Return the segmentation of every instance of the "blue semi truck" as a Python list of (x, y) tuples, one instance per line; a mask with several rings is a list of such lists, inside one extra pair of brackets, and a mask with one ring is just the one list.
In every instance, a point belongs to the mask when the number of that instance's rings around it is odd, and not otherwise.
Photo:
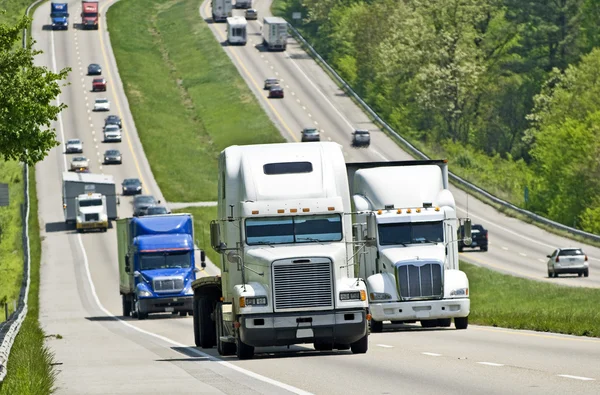
[[(169, 214), (143, 217), (125, 218), (117, 221), (118, 255), (120, 282), (120, 292), (123, 304), (123, 316), (144, 319), (151, 313), (179, 313), (182, 317), (193, 312), (193, 291), (190, 284), (196, 279), (197, 270), (195, 265), (194, 248), (193, 218), (191, 214)], [(204, 254), (202, 250), (201, 259), (204, 267)]]
[(59, 3), (51, 2), (51, 11), (50, 15), (52, 22), (52, 30), (68, 30), (69, 23), (68, 19), (69, 15), (68, 10), (68, 3)]

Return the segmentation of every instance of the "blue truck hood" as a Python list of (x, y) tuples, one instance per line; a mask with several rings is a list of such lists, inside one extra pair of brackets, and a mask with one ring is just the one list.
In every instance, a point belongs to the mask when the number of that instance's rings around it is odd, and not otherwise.
[(191, 234), (156, 234), (154, 235), (147, 235), (137, 236), (134, 240), (134, 245), (137, 246), (137, 250), (141, 253), (147, 252), (168, 251), (189, 251), (193, 250), (194, 246)]
[(58, 24), (63, 24), (67, 23), (67, 17), (53, 17), (52, 20), (53, 23)]

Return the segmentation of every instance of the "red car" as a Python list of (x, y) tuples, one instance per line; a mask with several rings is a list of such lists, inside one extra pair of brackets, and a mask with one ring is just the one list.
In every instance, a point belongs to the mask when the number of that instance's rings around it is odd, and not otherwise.
[(282, 87), (278, 85), (274, 85), (269, 88), (269, 98), (284, 98), (284, 92), (283, 87)]
[(106, 91), (107, 89), (107, 81), (103, 78), (94, 78), (92, 84), (92, 91)]

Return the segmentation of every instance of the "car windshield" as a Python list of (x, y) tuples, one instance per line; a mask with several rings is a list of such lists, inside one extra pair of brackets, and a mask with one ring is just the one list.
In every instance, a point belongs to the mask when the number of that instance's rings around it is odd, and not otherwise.
[(125, 179), (123, 183), (125, 185), (139, 185), (140, 183), (141, 182), (137, 179)]
[(94, 79), (93, 82), (97, 82), (95, 83), (99, 82), (103, 82), (105, 80), (101, 79)]
[(165, 269), (172, 268), (187, 268), (191, 267), (191, 254), (188, 250), (184, 252), (162, 252), (142, 253), (140, 265), (141, 270)]
[(105, 130), (108, 131), (118, 131), (119, 129), (118, 125), (112, 124), (110, 124), (106, 126)]
[(413, 244), (439, 242), (443, 242), (443, 228), (442, 221), (437, 221), (433, 222), (391, 223), (378, 224), (379, 245), (390, 245)]
[(356, 136), (357, 135), (360, 135), (364, 136), (365, 135), (369, 135), (369, 131), (359, 130), (355, 131)]
[(298, 216), (288, 217), (269, 217), (246, 219), (245, 224), (246, 239), (248, 245), (268, 244), (301, 243), (325, 241), (338, 241), (342, 239), (343, 231), (341, 217), (339, 214), (330, 214), (328, 215)]
[(106, 151), (106, 155), (109, 156), (118, 156), (120, 154), (119, 151), (115, 150), (108, 150), (110, 151)]
[(74, 158), (73, 159), (74, 162), (86, 161), (87, 159), (84, 157), (76, 157)]
[(156, 202), (153, 196), (138, 196), (135, 200), (135, 204), (142, 205), (146, 205), (153, 204)]
[(318, 133), (316, 129), (306, 129), (302, 132), (305, 134), (316, 134)]
[(579, 256), (584, 255), (583, 251), (580, 249), (564, 249), (560, 251), (559, 256)]
[(72, 140), (68, 140), (67, 144), (79, 144), (82, 142), (78, 139), (70, 139)]
[(100, 199), (91, 199), (87, 200), (83, 200), (79, 201), (79, 206), (82, 207), (86, 207), (101, 206), (102, 204), (102, 200)]
[(96, 99), (96, 103), (105, 104), (103, 103), (108, 103), (108, 100), (106, 99)]

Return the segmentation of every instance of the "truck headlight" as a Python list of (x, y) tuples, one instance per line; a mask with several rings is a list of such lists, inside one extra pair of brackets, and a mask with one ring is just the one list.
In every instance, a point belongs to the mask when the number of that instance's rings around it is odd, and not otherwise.
[(267, 297), (265, 296), (262, 296), (258, 297), (240, 297), (239, 299), (239, 303), (240, 307), (255, 306), (266, 306), (267, 304)]
[(186, 288), (184, 293), (187, 295), (192, 295), (194, 294), (194, 290), (193, 290), (190, 285), (190, 287)]
[(349, 301), (356, 300), (365, 301), (366, 299), (366, 293), (364, 290), (359, 290), (361, 291), (340, 292), (339, 296), (341, 301)]
[(138, 290), (138, 297), (151, 297), (153, 296), (151, 292), (147, 290)]
[(369, 294), (371, 302), (372, 301), (377, 301), (393, 299), (391, 295), (387, 293), (372, 292)]
[(469, 294), (469, 289), (467, 288), (457, 288), (459, 289), (455, 289), (450, 292), (450, 296), (468, 296)]

